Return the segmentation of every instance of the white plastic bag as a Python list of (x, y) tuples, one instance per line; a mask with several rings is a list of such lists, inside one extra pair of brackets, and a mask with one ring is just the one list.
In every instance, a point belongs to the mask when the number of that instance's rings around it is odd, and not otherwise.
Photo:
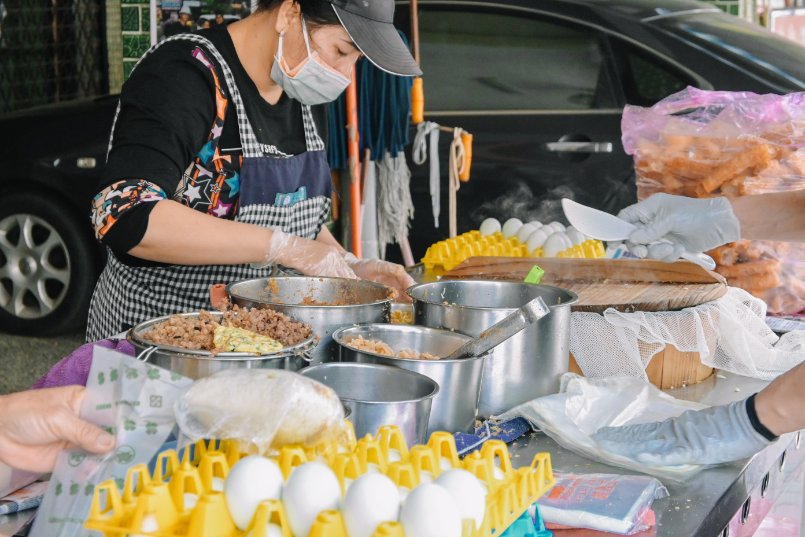
[(705, 466), (689, 465), (658, 467), (646, 465), (602, 449), (591, 437), (601, 428), (655, 422), (678, 416), (688, 410), (701, 410), (704, 405), (676, 399), (640, 379), (624, 377), (597, 379), (584, 378), (574, 374), (565, 374), (562, 378), (560, 393), (539, 398), (523, 404), (494, 419), (503, 420), (522, 416), (561, 445), (583, 456), (601, 461), (605, 463), (675, 481), (682, 481), (698, 473)]
[(718, 300), (695, 307), (672, 312), (644, 312), (624, 313), (609, 308), (604, 314), (577, 312), (571, 315), (570, 350), (586, 377), (628, 376), (648, 380), (645, 371), (651, 359), (668, 345), (672, 345), (682, 352), (697, 352), (704, 365), (758, 379), (771, 380), (805, 360), (805, 332), (791, 332), (779, 337), (766, 325), (766, 305), (742, 289), (729, 288), (725, 296)]
[(655, 522), (651, 506), (655, 500), (668, 496), (668, 491), (657, 479), (645, 476), (602, 474), (557, 474), (555, 485), (548, 494), (539, 500), (539, 509), (545, 523), (550, 526), (562, 526), (572, 528), (583, 528), (624, 535), (631, 535), (653, 527)]
[(121, 490), (128, 469), (133, 465), (149, 462), (176, 426), (173, 410), (174, 403), (190, 380), (169, 371), (149, 365), (129, 356), (101, 347), (94, 347), (92, 366), (89, 373), (86, 393), (80, 413), (82, 418), (107, 430), (116, 437), (116, 449), (105, 455), (90, 455), (79, 449), (65, 450), (59, 456), (44, 499), (31, 532), (31, 537), (60, 537), (93, 536), (97, 533), (84, 529), (96, 484), (115, 478)]
[(192, 440), (212, 438), (239, 440), (242, 452), (264, 454), (273, 447), (278, 448), (287, 444), (313, 445), (330, 440), (338, 442), (346, 439), (344, 425), (344, 409), (337, 394), (330, 388), (318, 382), (289, 371), (257, 369), (229, 369), (196, 381), (176, 403), (176, 418), (182, 433)]

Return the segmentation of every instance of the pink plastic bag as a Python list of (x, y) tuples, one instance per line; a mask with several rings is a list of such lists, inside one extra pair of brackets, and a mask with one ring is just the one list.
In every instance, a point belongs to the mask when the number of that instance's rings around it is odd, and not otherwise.
[[(782, 96), (735, 92), (715, 92), (688, 88), (648, 108), (630, 106), (625, 109), (622, 124), (624, 148), (634, 157), (639, 198), (643, 199), (658, 191), (694, 197), (726, 196), (731, 197), (805, 189), (805, 92)], [(805, 246), (791, 243), (739, 241), (710, 252), (718, 264), (717, 270), (734, 286), (743, 288), (767, 302), (770, 313), (795, 313), (805, 309), (805, 264)]]

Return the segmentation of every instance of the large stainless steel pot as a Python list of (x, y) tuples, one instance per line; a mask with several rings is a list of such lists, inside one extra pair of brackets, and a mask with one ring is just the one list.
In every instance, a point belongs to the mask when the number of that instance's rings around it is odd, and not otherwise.
[(427, 439), (427, 427), (434, 397), (439, 393), (439, 387), (437, 383), (423, 375), (397, 368), (374, 364), (340, 363), (329, 363), (303, 369), (302, 374), (332, 388), (351, 412), (350, 420), (355, 428), (356, 435), (359, 439), (367, 434), (376, 435), (379, 428), (384, 425), (395, 425), (399, 427), (409, 447), (418, 444), (424, 444)]
[[(208, 351), (192, 350), (166, 345), (155, 345), (141, 336), (156, 325), (169, 319), (172, 316), (165, 316), (147, 321), (136, 326), (128, 332), (127, 339), (135, 348), (140, 359), (190, 378), (197, 379), (209, 376), (219, 371), (232, 368), (275, 369), (283, 369), (297, 371), (306, 365), (310, 360), (308, 353), (313, 350), (315, 343), (315, 335), (297, 345), (284, 348), (280, 352), (267, 355), (259, 355), (235, 352), (223, 352), (215, 354)], [(199, 313), (185, 313), (182, 317), (196, 317)], [(211, 314), (215, 316), (221, 316), (220, 312)]]
[(281, 312), (297, 320), (310, 324), (315, 334), (320, 337), (319, 346), (312, 352), (313, 364), (338, 360), (338, 349), (332, 339), (332, 332), (341, 327), (356, 324), (389, 322), (394, 289), (370, 281), (336, 278), (312, 277), (277, 277), (247, 280), (230, 284), (227, 291), (233, 303), (245, 307), (267, 307)]
[(409, 289), (408, 294), (413, 298), (415, 323), (422, 325), (453, 330), (475, 337), (485, 330), (534, 298), (541, 297), (551, 309), (552, 313), (492, 351), (485, 361), (479, 405), (479, 415), (485, 417), (501, 413), (519, 404), (541, 396), (556, 393), (559, 388), (559, 376), (568, 371), (569, 349), (569, 332), (571, 307), (577, 300), (575, 293), (555, 287), (512, 282), (473, 280), (459, 280), (420, 284)]
[(434, 399), (428, 430), (429, 434), (436, 431), (461, 432), (470, 432), (474, 430), (483, 373), (485, 355), (454, 360), (425, 360), (397, 358), (355, 349), (349, 346), (351, 340), (358, 337), (383, 341), (396, 351), (411, 349), (420, 353), (425, 352), (445, 357), (471, 339), (465, 335), (449, 331), (419, 326), (380, 324), (345, 327), (335, 332), (333, 338), (341, 348), (341, 362), (375, 363), (402, 368), (425, 375), (438, 383), (441, 392)]

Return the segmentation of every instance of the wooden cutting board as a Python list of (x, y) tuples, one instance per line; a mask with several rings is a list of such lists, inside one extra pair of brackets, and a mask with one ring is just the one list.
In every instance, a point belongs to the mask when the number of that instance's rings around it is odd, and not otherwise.
[(609, 307), (625, 312), (644, 311), (669, 311), (696, 306), (720, 298), (726, 293), (727, 285), (723, 277), (689, 262), (666, 263), (652, 260), (623, 259), (617, 260), (601, 259), (520, 258), (500, 257), (475, 257), (467, 260), (453, 270), (442, 275), (442, 279), (490, 279), (510, 281), (523, 281), (533, 265), (539, 265), (545, 272), (542, 283), (574, 291), (579, 297), (579, 302), (572, 310), (601, 313)]

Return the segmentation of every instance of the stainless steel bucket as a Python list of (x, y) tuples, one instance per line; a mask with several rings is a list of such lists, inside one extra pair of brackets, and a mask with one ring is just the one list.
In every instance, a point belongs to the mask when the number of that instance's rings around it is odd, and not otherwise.
[[(285, 348), (280, 352), (267, 355), (259, 355), (236, 352), (223, 352), (214, 354), (208, 351), (192, 350), (166, 345), (157, 345), (143, 338), (142, 334), (161, 322), (168, 320), (172, 316), (165, 316), (141, 323), (130, 330), (127, 335), (127, 339), (135, 348), (139, 358), (152, 364), (172, 371), (192, 379), (197, 379), (209, 376), (219, 371), (232, 368), (281, 369), (297, 371), (306, 365), (310, 360), (308, 353), (313, 350), (315, 343), (315, 335), (297, 345)], [(189, 317), (198, 316), (198, 313), (187, 313), (180, 316)], [(220, 316), (220, 313), (211, 313), (215, 316)]]
[(278, 277), (247, 280), (230, 284), (227, 291), (233, 303), (243, 307), (267, 307), (281, 312), (297, 320), (311, 325), (315, 334), (320, 337), (319, 346), (312, 352), (313, 364), (338, 360), (338, 349), (332, 340), (332, 333), (338, 328), (354, 324), (388, 322), (390, 318), (391, 304), (394, 294), (391, 288), (369, 281), (335, 278), (313, 277)]
[(433, 399), (439, 391), (439, 386), (426, 376), (398, 368), (374, 364), (340, 363), (329, 363), (310, 367), (303, 370), (301, 374), (327, 385), (335, 391), (344, 404), (351, 412), (351, 419), (358, 439), (368, 434), (375, 435), (382, 425), (395, 425), (399, 427), (409, 447), (418, 444), (424, 444), (427, 439), (427, 427)]
[(485, 355), (454, 360), (425, 360), (397, 358), (355, 349), (349, 346), (351, 339), (358, 337), (383, 341), (396, 351), (410, 349), (420, 352), (426, 352), (439, 356), (446, 356), (471, 339), (467, 336), (450, 331), (419, 326), (380, 324), (374, 324), (342, 328), (334, 333), (334, 339), (341, 349), (340, 354), (342, 362), (374, 363), (393, 366), (423, 374), (438, 383), (440, 391), (434, 400), (427, 434), (437, 431), (460, 432), (472, 432), (474, 428), (483, 373)]
[(551, 309), (550, 314), (492, 351), (485, 361), (479, 404), (479, 415), (485, 417), (501, 413), (531, 399), (558, 392), (559, 376), (568, 371), (569, 349), (569, 334), (571, 307), (577, 300), (575, 293), (555, 287), (512, 282), (473, 280), (457, 280), (420, 284), (409, 289), (408, 294), (413, 298), (415, 323), (432, 327), (450, 329), (475, 337), (485, 330), (534, 298), (541, 297)]

